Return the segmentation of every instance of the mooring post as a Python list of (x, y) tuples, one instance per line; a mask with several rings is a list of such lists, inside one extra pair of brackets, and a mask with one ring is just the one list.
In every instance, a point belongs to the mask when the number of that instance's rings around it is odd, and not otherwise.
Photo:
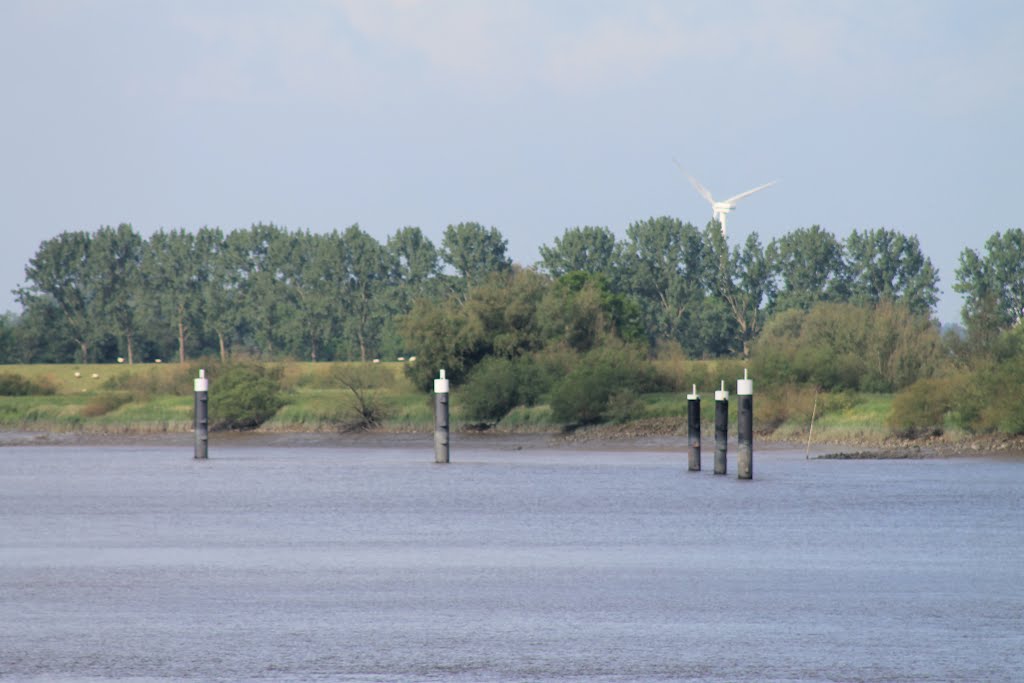
[(434, 439), (435, 463), (449, 463), (449, 381), (445, 376), (445, 369), (440, 369), (439, 378), (434, 380), (435, 407), (435, 422)]
[(695, 383), (693, 386), (692, 393), (687, 396), (688, 402), (688, 421), (689, 471), (701, 471), (701, 422), (700, 399)]
[(715, 391), (715, 441), (714, 474), (723, 475), (727, 473), (727, 454), (729, 393), (725, 388), (724, 379), (721, 383), (721, 389)]
[(753, 381), (747, 377), (747, 370), (744, 368), (744, 378), (737, 381), (737, 394), (739, 399), (738, 412), (738, 479), (752, 479), (753, 465)]
[(195, 398), (194, 405), (195, 459), (208, 459), (208, 441), (209, 437), (208, 424), (208, 397), (209, 381), (205, 375), (205, 370), (200, 369), (198, 378), (194, 379), (194, 392)]

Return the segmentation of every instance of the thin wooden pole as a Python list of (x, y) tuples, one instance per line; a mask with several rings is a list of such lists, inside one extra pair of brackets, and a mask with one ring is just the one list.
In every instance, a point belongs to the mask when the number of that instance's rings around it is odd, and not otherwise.
[(805, 453), (805, 459), (809, 459), (809, 450), (813, 433), (813, 429), (816, 413), (816, 408), (819, 390), (816, 387), (813, 405), (808, 437)]

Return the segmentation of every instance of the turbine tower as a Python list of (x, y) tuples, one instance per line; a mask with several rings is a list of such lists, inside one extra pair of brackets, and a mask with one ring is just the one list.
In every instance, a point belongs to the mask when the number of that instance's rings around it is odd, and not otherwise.
[(726, 217), (728, 213), (734, 209), (737, 202), (742, 199), (761, 190), (765, 189), (777, 183), (777, 181), (773, 181), (750, 190), (746, 191), (722, 201), (715, 201), (710, 191), (704, 187), (691, 175), (687, 173), (677, 161), (676, 164), (688, 178), (698, 192), (712, 206), (712, 218), (720, 222), (723, 237), (726, 237)]

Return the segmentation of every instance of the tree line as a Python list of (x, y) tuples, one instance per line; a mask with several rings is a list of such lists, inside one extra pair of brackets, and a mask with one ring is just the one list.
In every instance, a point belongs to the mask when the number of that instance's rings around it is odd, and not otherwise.
[[(433, 244), (418, 227), (404, 227), (380, 242), (356, 225), (322, 234), (261, 224), (228, 232), (206, 226), (194, 232), (160, 229), (145, 240), (128, 224), (88, 231), (68, 231), (43, 242), (25, 268), (25, 283), (15, 291), (23, 311), (0, 319), (0, 362), (109, 362), (121, 356), (128, 362), (244, 354), (266, 359), (337, 360), (390, 359), (413, 354), (468, 367), (488, 354), (508, 357), (554, 344), (583, 351), (610, 337), (652, 349), (675, 344), (693, 359), (747, 354), (770, 318), (788, 310), (808, 311), (821, 302), (874, 306), (883, 302), (904, 307), (909, 314), (930, 321), (938, 296), (938, 273), (914, 236), (883, 228), (853, 232), (843, 241), (818, 226), (797, 229), (764, 245), (755, 232), (738, 245), (729, 245), (714, 220), (703, 229), (669, 216), (633, 222), (620, 241), (608, 227), (573, 227), (540, 248), (540, 261), (528, 267), (511, 263), (505, 238), (497, 229), (470, 222), (447, 226), (440, 245)], [(953, 288), (965, 296), (964, 321), (969, 329), (996, 331), (1019, 324), (1024, 303), (1024, 240), (1019, 229), (991, 237), (983, 254), (965, 249)]]

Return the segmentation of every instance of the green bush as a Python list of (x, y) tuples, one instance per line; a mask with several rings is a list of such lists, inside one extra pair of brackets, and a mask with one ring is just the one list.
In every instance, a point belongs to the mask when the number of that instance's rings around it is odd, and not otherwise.
[(954, 412), (956, 421), (972, 432), (995, 432), (1010, 435), (1024, 434), (1024, 355), (1018, 357), (984, 365), (971, 375), (969, 384), (956, 398)]
[(942, 363), (942, 346), (938, 326), (928, 316), (915, 314), (901, 304), (883, 302), (873, 306), (860, 306), (849, 303), (819, 303), (807, 312), (792, 310), (779, 313), (770, 320), (754, 345), (752, 354), (756, 376), (761, 380), (776, 384), (792, 382), (813, 384), (827, 390), (846, 389), (870, 392), (888, 392), (904, 388), (921, 379), (933, 376)]
[(519, 394), (519, 380), (514, 362), (508, 359), (495, 357), (488, 357), (475, 366), (469, 375), (464, 385), (459, 391), (459, 401), (466, 417), (474, 421), (496, 422), (506, 415), (520, 403)]
[(238, 363), (215, 368), (211, 378), (209, 398), (210, 425), (211, 429), (249, 429), (257, 427), (275, 414), (285, 403), (281, 388), (281, 368), (269, 369), (260, 365), (248, 363)]
[(568, 347), (560, 344), (555, 344), (537, 352), (532, 353), (528, 358), (528, 365), (520, 369), (520, 376), (526, 378), (530, 383), (524, 390), (524, 402), (528, 405), (539, 403), (546, 403), (546, 397), (554, 385), (568, 374), (579, 362), (580, 354)]
[(605, 420), (615, 423), (625, 423), (643, 416), (645, 405), (636, 391), (629, 388), (611, 393), (607, 401), (607, 406), (603, 414)]
[(531, 356), (522, 356), (513, 360), (499, 357), (488, 357), (475, 366), (459, 391), (459, 403), (468, 419), (483, 422), (497, 422), (518, 406), (530, 407), (536, 404), (549, 389), (556, 375), (549, 363), (549, 356), (540, 363)]
[(955, 392), (953, 383), (948, 377), (919, 380), (894, 396), (889, 423), (891, 431), (897, 436), (908, 438), (918, 438), (924, 436), (937, 436), (943, 433), (946, 413), (951, 409), (951, 403)]
[(549, 401), (553, 415), (557, 421), (567, 424), (587, 424), (615, 418), (622, 418), (620, 407), (613, 404), (612, 395), (629, 397), (631, 391), (634, 395), (655, 388), (653, 368), (637, 352), (625, 347), (602, 347), (584, 355), (577, 366), (552, 388)]
[(38, 382), (30, 380), (16, 373), (0, 373), (0, 395), (5, 396), (52, 395), (55, 393), (55, 388), (44, 382)]

